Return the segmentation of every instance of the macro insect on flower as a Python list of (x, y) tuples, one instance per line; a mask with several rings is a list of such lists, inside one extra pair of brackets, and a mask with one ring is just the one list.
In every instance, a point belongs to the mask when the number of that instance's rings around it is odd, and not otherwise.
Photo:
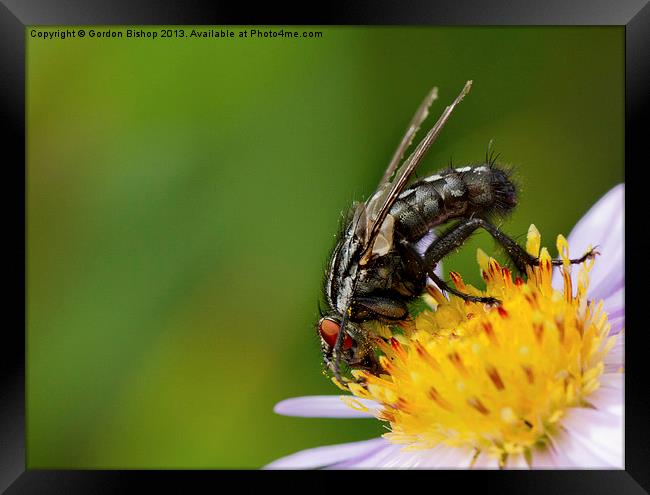
[[(594, 266), (617, 264), (615, 257), (600, 263), (593, 248), (605, 230), (590, 230), (578, 240), (583, 256), (570, 259), (568, 242), (560, 235), (556, 244), (559, 256), (554, 259), (541, 246), (541, 234), (531, 225), (525, 250), (493, 224), (517, 206), (517, 190), (509, 175), (487, 156), (485, 163), (449, 169), (406, 185), (415, 169), (471, 86), (470, 81), (400, 167), (400, 162), (438, 93), (435, 88), (427, 95), (414, 116), (375, 193), (366, 202), (353, 205), (330, 260), (324, 286), (328, 309), (317, 325), (325, 364), (339, 387), (352, 394), (335, 403), (329, 398), (283, 400), (275, 412), (293, 415), (373, 416), (387, 423), (390, 431), (380, 439), (307, 451), (273, 462), (269, 467), (531, 467), (548, 466), (585, 467), (622, 466), (622, 340), (612, 335), (608, 317), (622, 317), (622, 280), (606, 290), (599, 270), (594, 271), (597, 300), (588, 291)], [(504, 249), (518, 273), (512, 273), (480, 250), (477, 258), (486, 286), (483, 291), (466, 284), (459, 273), (451, 273), (452, 287), (434, 272), (445, 256), (462, 245), (476, 228), (485, 228)], [(431, 242), (421, 244), (433, 228), (453, 220), (457, 222)], [(421, 296), (430, 307), (416, 315), (410, 312), (409, 303)], [(608, 253), (621, 253), (622, 240), (604, 239)], [(612, 309), (607, 301), (620, 295), (621, 305)], [(622, 277), (622, 266), (611, 279)], [(342, 368), (353, 378), (343, 377)]]
[[(375, 417), (387, 424), (390, 432), (377, 439), (309, 449), (274, 461), (268, 468), (623, 468), (623, 332), (624, 322), (623, 209), (624, 187), (621, 183), (600, 199), (574, 228), (567, 241), (559, 235), (556, 244), (563, 265), (554, 270), (548, 250), (541, 248), (540, 234), (532, 225), (528, 232), (527, 253), (540, 259), (519, 278), (479, 250), (477, 258), (486, 286), (484, 292), (465, 284), (459, 274), (451, 275), (457, 289), (474, 295), (499, 298), (501, 305), (488, 305), (454, 296), (444, 297), (436, 287), (428, 288), (430, 309), (422, 312), (399, 334), (378, 342), (382, 371), (354, 370), (358, 383), (346, 383), (353, 395), (305, 397), (285, 400), (276, 405), (276, 413), (293, 416), (350, 418)], [(571, 267), (569, 249), (587, 249), (596, 242), (601, 256)]]
[[(480, 228), (485, 229), (502, 246), (520, 273), (524, 273), (539, 262), (538, 255), (525, 250), (496, 226), (493, 221), (510, 213), (517, 203), (516, 188), (508, 173), (487, 157), (485, 163), (457, 168), (451, 168), (421, 179), (407, 187), (407, 183), (454, 110), (470, 90), (472, 82), (468, 81), (459, 95), (444, 111), (436, 123), (399, 167), (400, 161), (428, 113), (429, 106), (437, 97), (437, 87), (430, 91), (414, 115), (374, 194), (364, 203), (355, 203), (349, 213), (331, 257), (325, 278), (324, 294), (328, 309), (321, 317), (317, 326), (324, 361), (340, 385), (349, 382), (341, 373), (341, 362), (345, 363), (348, 369), (380, 373), (383, 364), (376, 357), (377, 324), (401, 324), (409, 320), (408, 304), (423, 293), (428, 277), (439, 288), (467, 302), (500, 304), (498, 297), (473, 294), (449, 285), (436, 274), (435, 269), (444, 257), (461, 246), (473, 232)], [(452, 220), (457, 222), (426, 246), (421, 243), (433, 229)], [(596, 255), (590, 248), (578, 259), (550, 259), (549, 264), (557, 266), (567, 263), (580, 263)]]

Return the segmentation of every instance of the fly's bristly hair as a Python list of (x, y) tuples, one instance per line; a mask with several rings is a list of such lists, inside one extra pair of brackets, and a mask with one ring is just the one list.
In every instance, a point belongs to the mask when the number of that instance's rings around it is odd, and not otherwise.
[(485, 164), (491, 171), (498, 171), (492, 175), (491, 186), (495, 196), (495, 200), (493, 209), (487, 212), (488, 219), (497, 218), (502, 219), (509, 215), (513, 209), (513, 205), (509, 204), (508, 196), (513, 194), (517, 196), (520, 189), (518, 181), (514, 175), (515, 169), (514, 165), (500, 163), (499, 160), (501, 153), (496, 151), (494, 147), (494, 141), (490, 140), (486, 149), (485, 156)]
[(493, 146), (493, 141), (491, 140), (488, 145), (485, 155), (485, 161), (488, 167), (492, 168), (496, 164), (499, 157), (500, 157), (500, 153), (496, 152)]
[(318, 318), (320, 319), (324, 317), (326, 313), (324, 312), (323, 307), (321, 303), (321, 299), (317, 300), (317, 310)]
[[(321, 295), (324, 299), (324, 303), (328, 306), (327, 299), (327, 286), (328, 280), (334, 259), (335, 252), (341, 241), (344, 237), (349, 226), (353, 219), (358, 202), (352, 201), (350, 205), (347, 209), (341, 211), (336, 234), (335, 234), (333, 243), (329, 251), (329, 255), (323, 267), (323, 276), (321, 282)], [(321, 309), (320, 314), (321, 318), (332, 312), (323, 312)]]
[(520, 190), (519, 183), (515, 174), (515, 165), (496, 164), (496, 160), (499, 156), (497, 153), (497, 157), (492, 157), (490, 168), (498, 173), (493, 173), (491, 183), (495, 196), (495, 200), (494, 209), (497, 217), (503, 219), (510, 215), (513, 211), (514, 206), (511, 202), (511, 198), (514, 196), (516, 202)]

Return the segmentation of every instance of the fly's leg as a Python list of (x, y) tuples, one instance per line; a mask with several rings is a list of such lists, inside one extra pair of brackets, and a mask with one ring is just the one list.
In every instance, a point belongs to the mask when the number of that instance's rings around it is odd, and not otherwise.
[[(348, 315), (346, 311), (343, 315), (340, 325), (339, 332), (336, 339), (335, 344), (332, 350), (332, 361), (333, 365), (331, 368), (336, 379), (341, 385), (345, 386), (347, 380), (343, 379), (340, 372), (340, 363), (342, 359), (342, 351), (343, 347), (344, 335), (346, 335), (345, 328), (347, 320)], [(328, 367), (330, 364), (328, 362)]]
[(433, 242), (426, 251), (424, 255), (424, 264), (427, 270), (427, 274), (436, 284), (439, 288), (455, 295), (466, 301), (490, 304), (499, 304), (497, 299), (490, 297), (475, 296), (461, 292), (451, 287), (445, 282), (438, 277), (434, 270), (437, 264), (447, 255), (461, 246), (474, 231), (482, 225), (476, 221), (480, 219), (466, 219), (456, 224)]
[[(489, 222), (480, 218), (470, 218), (459, 222), (432, 243), (425, 253), (424, 261), (429, 276), (442, 289), (452, 293), (467, 301), (480, 302), (494, 302), (493, 298), (477, 298), (451, 288), (434, 273), (434, 268), (440, 260), (457, 248), (461, 247), (465, 240), (478, 228), (482, 228), (489, 232), (496, 241), (502, 245), (520, 272), (525, 273), (527, 266), (534, 266), (538, 264), (538, 258), (531, 255), (513, 240)], [(579, 258), (569, 260), (571, 264), (579, 264), (588, 259), (595, 257), (598, 253), (592, 249)], [(562, 259), (554, 259), (550, 262), (555, 266), (560, 266), (564, 263)]]
[[(470, 219), (473, 221), (477, 221), (479, 226), (483, 228), (491, 234), (493, 238), (503, 246), (509, 256), (513, 261), (518, 270), (522, 273), (526, 273), (526, 266), (535, 266), (539, 263), (539, 259), (531, 255), (515, 241), (503, 233), (495, 226), (486, 220), (480, 219)], [(595, 257), (598, 253), (594, 247), (585, 253), (580, 258), (568, 260), (572, 264), (580, 264), (587, 260)], [(564, 261), (558, 258), (550, 260), (553, 266), (562, 266)]]
[(462, 292), (450, 286), (449, 284), (438, 277), (433, 270), (429, 274), (429, 276), (440, 289), (453, 294), (463, 299), (463, 300), (478, 303), (490, 304), (491, 305), (498, 304), (501, 302), (497, 299), (492, 297), (475, 296), (468, 294)]

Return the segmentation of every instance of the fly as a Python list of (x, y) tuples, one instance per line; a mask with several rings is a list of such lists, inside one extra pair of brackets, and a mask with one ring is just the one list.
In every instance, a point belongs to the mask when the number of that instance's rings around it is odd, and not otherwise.
[[(470, 90), (473, 81), (468, 81), (459, 95), (443, 112), (438, 120), (400, 167), (400, 162), (437, 96), (437, 87), (429, 92), (414, 115), (375, 192), (367, 201), (353, 204), (329, 261), (324, 284), (324, 293), (327, 309), (317, 326), (324, 362), (340, 383), (345, 383), (341, 376), (340, 361), (344, 362), (349, 369), (365, 369), (376, 373), (381, 370), (375, 351), (373, 326), (375, 322), (398, 324), (409, 319), (407, 304), (422, 294), (429, 278), (441, 289), (468, 301), (491, 304), (500, 304), (495, 298), (469, 295), (451, 287), (435, 273), (436, 265), (447, 255), (461, 246), (476, 229), (483, 228), (502, 246), (519, 271), (525, 273), (526, 267), (536, 264), (537, 260), (493, 224), (494, 220), (505, 217), (517, 205), (517, 190), (507, 171), (497, 166), (494, 159), (486, 157), (485, 163), (457, 168), (450, 168), (407, 185), (410, 178), (458, 105)], [(427, 245), (421, 245), (432, 229), (453, 221), (453, 225)], [(597, 254), (592, 250), (570, 263), (580, 263)], [(552, 260), (553, 265), (562, 265), (562, 259)]]

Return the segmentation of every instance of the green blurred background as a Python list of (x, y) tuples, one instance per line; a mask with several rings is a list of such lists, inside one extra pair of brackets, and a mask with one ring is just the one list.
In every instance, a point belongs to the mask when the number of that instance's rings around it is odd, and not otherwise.
[[(371, 194), (418, 103), (433, 84), (440, 88), (428, 127), (470, 78), (475, 84), (420, 168), (421, 176), (453, 161), (457, 166), (482, 160), (491, 139), (503, 163), (514, 164), (521, 189), (520, 206), (503, 228), (517, 237), (534, 221), (553, 253), (557, 233), (566, 233), (595, 200), (623, 178), (624, 28), (313, 28), (324, 34), (319, 39), (98, 39), (89, 37), (47, 40), (27, 36), (27, 453), (29, 468), (254, 468), (302, 448), (368, 438), (386, 431), (374, 420), (280, 418), (271, 411), (276, 402), (291, 396), (339, 393), (323, 375), (314, 326), (323, 270), (343, 208)], [(477, 285), (480, 279), (474, 256), (477, 247), (494, 252), (494, 242), (481, 232), (444, 264)]]

